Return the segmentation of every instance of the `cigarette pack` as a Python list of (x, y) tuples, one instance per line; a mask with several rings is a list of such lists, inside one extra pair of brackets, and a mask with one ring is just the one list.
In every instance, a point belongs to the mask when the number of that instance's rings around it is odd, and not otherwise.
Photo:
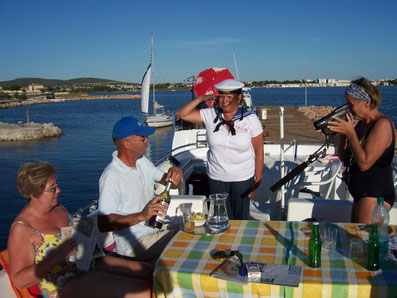
[(247, 264), (246, 265), (248, 280), (254, 282), (259, 282), (261, 278), (261, 269), (259, 265), (260, 264)]

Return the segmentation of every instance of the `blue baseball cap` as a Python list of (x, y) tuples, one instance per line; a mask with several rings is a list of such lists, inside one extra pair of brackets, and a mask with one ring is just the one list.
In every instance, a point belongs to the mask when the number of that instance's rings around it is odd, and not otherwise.
[(150, 127), (143, 125), (140, 121), (135, 118), (131, 116), (126, 116), (128, 117), (124, 117), (117, 121), (113, 128), (113, 133), (112, 135), (114, 139), (122, 139), (132, 135), (145, 136), (151, 135), (155, 132), (155, 128), (154, 127)]

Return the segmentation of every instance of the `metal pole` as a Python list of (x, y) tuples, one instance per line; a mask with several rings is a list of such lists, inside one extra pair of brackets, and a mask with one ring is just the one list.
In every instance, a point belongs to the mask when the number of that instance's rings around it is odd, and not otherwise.
[(307, 65), (306, 56), (305, 59), (305, 106), (307, 106)]
[[(284, 114), (284, 107), (280, 107), (280, 178), (284, 178), (284, 118), (283, 120)], [(281, 196), (281, 220), (285, 220), (285, 191), (284, 184), (281, 188), (280, 192)]]

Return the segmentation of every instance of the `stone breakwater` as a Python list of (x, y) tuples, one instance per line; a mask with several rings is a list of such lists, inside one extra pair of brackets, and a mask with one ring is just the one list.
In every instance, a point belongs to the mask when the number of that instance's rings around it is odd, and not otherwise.
[(37, 139), (60, 136), (62, 134), (61, 129), (57, 127), (52, 123), (45, 123), (41, 124), (32, 122), (23, 124), (24, 123), (12, 124), (8, 123), (0, 122), (0, 141), (13, 141), (28, 140)]
[(335, 108), (336, 107), (326, 106), (302, 106), (297, 108), (301, 113), (313, 122), (318, 120), (326, 116), (332, 112)]

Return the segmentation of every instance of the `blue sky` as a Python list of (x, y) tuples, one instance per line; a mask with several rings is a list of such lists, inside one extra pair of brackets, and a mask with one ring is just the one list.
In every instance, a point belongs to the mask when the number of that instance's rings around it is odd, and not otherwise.
[(322, 78), (351, 79), (362, 75), (371, 79), (382, 78), (397, 78), (397, 0), (377, 1), (338, 1), (287, 1), (249, 0), (153, 1), (115, 0), (111, 1), (93, 0), (0, 0), (0, 81), (9, 80), (21, 77), (36, 77), (58, 79), (69, 79), (81, 77), (97, 77), (132, 82), (140, 82), (150, 60), (150, 33), (154, 34), (155, 82), (181, 82), (188, 77), (210, 67), (227, 67), (236, 76), (233, 54), (236, 58), (240, 79), (245, 81), (262, 80), (283, 80), (304, 79), (306, 57), (307, 63), (307, 77), (313, 79)]

